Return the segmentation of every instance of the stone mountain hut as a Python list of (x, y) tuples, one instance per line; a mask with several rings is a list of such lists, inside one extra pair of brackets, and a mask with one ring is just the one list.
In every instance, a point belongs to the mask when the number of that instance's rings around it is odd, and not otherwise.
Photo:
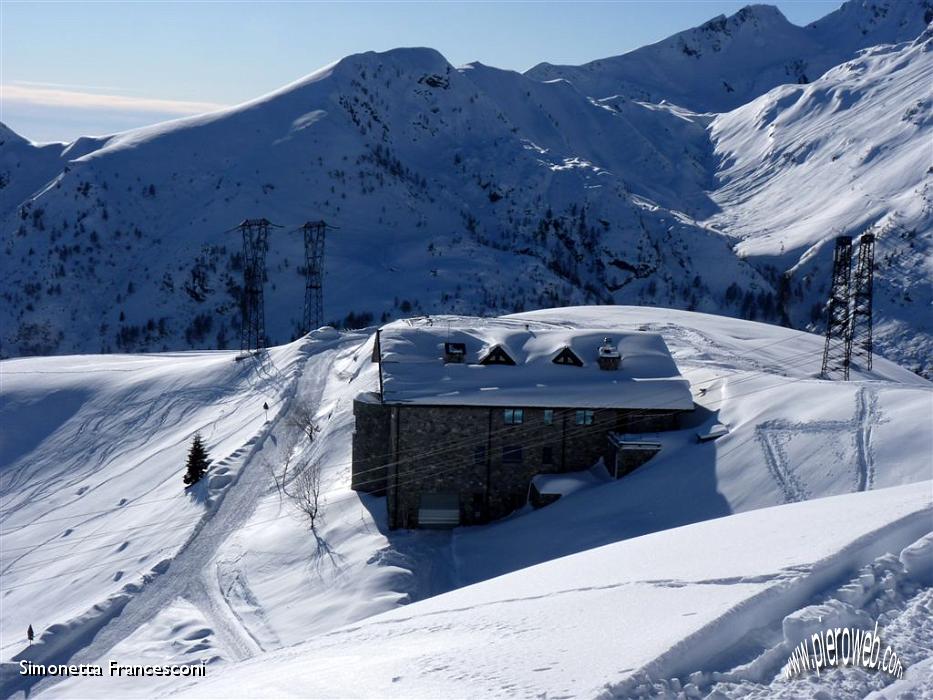
[(500, 321), (474, 328), (452, 328), (437, 325), (391, 324), (376, 333), (372, 359), (379, 364), (379, 391), (359, 395), (354, 402), (355, 430), (353, 435), (352, 488), (387, 497), (389, 528), (440, 527), (483, 523), (504, 516), (527, 503), (530, 483), (535, 475), (586, 470), (602, 459), (611, 475), (621, 476), (651, 457), (660, 444), (626, 439), (626, 435), (677, 429), (680, 415), (694, 407), (689, 384), (680, 374), (660, 334), (609, 329), (533, 329), (523, 324)]

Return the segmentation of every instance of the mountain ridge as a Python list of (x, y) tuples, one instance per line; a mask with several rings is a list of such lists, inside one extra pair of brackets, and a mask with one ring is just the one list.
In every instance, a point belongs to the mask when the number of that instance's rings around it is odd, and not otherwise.
[[(456, 69), (432, 48), (405, 48), (349, 56), (239, 107), (108, 136), (40, 146), (2, 132), (0, 140), (5, 264), (10, 273), (0, 287), (3, 355), (154, 350), (234, 346), (238, 333), (239, 240), (228, 230), (240, 220), (262, 216), (288, 227), (321, 217), (341, 227), (328, 236), (325, 317), (340, 325), (365, 325), (415, 313), (502, 313), (558, 304), (621, 303), (678, 307), (786, 323), (818, 330), (823, 271), (794, 278), (796, 259), (778, 260), (769, 252), (744, 251), (740, 241), (760, 233), (756, 222), (727, 216), (733, 202), (721, 195), (729, 159), (716, 132), (726, 116), (702, 115), (669, 103), (652, 104), (616, 95), (595, 100), (569, 81), (544, 82), (476, 62)], [(267, 311), (269, 342), (280, 342), (298, 335), (303, 295), (301, 239), (285, 230), (275, 233), (268, 260)], [(880, 350), (922, 372), (931, 335), (921, 323), (916, 347), (903, 355), (885, 324), (898, 318), (897, 329), (912, 328), (912, 300), (877, 324)], [(825, 266), (829, 231), (815, 235), (809, 255)], [(751, 139), (759, 117), (747, 115), (738, 120), (742, 139)], [(922, 46), (903, 59), (922, 68), (927, 57)], [(910, 148), (929, 128), (924, 121), (900, 149)], [(907, 287), (923, 298), (929, 285), (914, 277)], [(778, 88), (772, 108), (777, 114), (789, 107)], [(913, 101), (916, 85), (896, 97)], [(875, 58), (862, 68), (870, 82)], [(911, 266), (919, 256), (905, 251)]]
[(882, 43), (897, 43), (914, 39), (933, 18), (933, 0), (849, 0), (837, 10), (804, 27), (790, 23), (777, 7), (762, 4), (746, 6), (730, 16), (720, 15), (697, 27), (680, 32), (660, 41), (617, 56), (600, 59), (576, 66), (541, 63), (526, 71), (527, 76), (540, 80), (564, 79), (577, 85), (581, 92), (596, 98), (619, 94), (629, 98), (653, 102), (666, 100), (697, 112), (725, 112), (746, 103), (780, 84), (791, 82), (809, 83), (830, 68), (852, 58), (858, 50)]

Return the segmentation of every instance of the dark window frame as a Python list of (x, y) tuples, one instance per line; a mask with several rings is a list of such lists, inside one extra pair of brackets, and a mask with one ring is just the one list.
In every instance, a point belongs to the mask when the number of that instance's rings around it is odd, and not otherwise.
[(465, 361), (466, 353), (466, 347), (465, 343), (457, 342), (445, 342), (444, 355), (445, 363), (462, 363)]
[(582, 426), (589, 426), (594, 424), (595, 420), (595, 411), (591, 409), (577, 409), (575, 415), (575, 425)]
[(503, 420), (506, 425), (522, 425), (524, 422), (524, 408), (505, 408), (503, 411)]

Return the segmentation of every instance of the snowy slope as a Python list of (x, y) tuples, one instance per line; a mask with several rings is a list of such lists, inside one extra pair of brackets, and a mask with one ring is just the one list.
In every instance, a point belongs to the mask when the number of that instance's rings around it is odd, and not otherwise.
[[(663, 453), (628, 478), (580, 490), (546, 509), (519, 513), (491, 526), (447, 532), (387, 532), (384, 499), (349, 491), (353, 396), (376, 387), (371, 335), (324, 332), (276, 351), (262, 368), (232, 361), (232, 353), (9, 360), (0, 364), (0, 375), (16, 425), (36, 425), (29, 443), (4, 443), (2, 544), (4, 610), (3, 661), (23, 651), (22, 630), (31, 621), (41, 638), (27, 658), (91, 663), (100, 660), (209, 661), (212, 669), (302, 641), (404, 604), (525, 567), (640, 535), (729, 514), (818, 497), (920, 482), (933, 474), (931, 435), (925, 430), (933, 390), (927, 381), (879, 357), (871, 374), (856, 371), (856, 382), (840, 383), (817, 381), (821, 338), (779, 327), (681, 311), (632, 307), (585, 307), (537, 312), (503, 320), (457, 319), (453, 322), (560, 328), (576, 326), (656, 331), (662, 334), (701, 406), (690, 426), (665, 436)], [(323, 466), (327, 508), (317, 538), (275, 487), (270, 469), (281, 469), (285, 454)], [(231, 475), (239, 475), (204, 506), (180, 493), (180, 468), (189, 434), (214, 422), (214, 434), (206, 440), (216, 460), (218, 487)], [(53, 456), (72, 443), (76, 454), (98, 454), (127, 432), (149, 446), (120, 449), (95, 468), (77, 456), (62, 472)], [(294, 442), (287, 417), (301, 402), (311, 406), (319, 432), (311, 445)], [(35, 686), (33, 692), (86, 696), (97, 693), (88, 679)], [(715, 442), (697, 446), (695, 432), (717, 421), (729, 423), (731, 434)], [(33, 485), (72, 478), (75, 491), (34, 490), (14, 478), (29, 468)], [(120, 696), (146, 695), (172, 687), (127, 684)], [(55, 394), (61, 413), (36, 404), (40, 397)], [(36, 549), (36, 541), (52, 547), (80, 535), (63, 551)], [(269, 400), (271, 424), (265, 424), (260, 404)], [(69, 407), (68, 392), (90, 397)], [(125, 608), (114, 618), (114, 595)], [(78, 362), (81, 374), (65, 373)]]
[(868, 229), (877, 234), (875, 304), (877, 341), (882, 353), (893, 352), (905, 366), (928, 369), (933, 328), (929, 307), (933, 303), (931, 239), (933, 228), (933, 194), (930, 178), (933, 117), (929, 78), (933, 70), (933, 34), (927, 32), (912, 43), (895, 47), (877, 47), (831, 70), (810, 85), (782, 86), (734, 111), (715, 117), (709, 129), (720, 164), (719, 185), (711, 195), (722, 210), (706, 223), (737, 236), (736, 250), (739, 255), (789, 274), (789, 294), (795, 301), (788, 309), (793, 324), (800, 327), (819, 318), (814, 312), (827, 296), (834, 236), (846, 234), (856, 237)]
[[(44, 631), (36, 648), (45, 659), (69, 658), (80, 640), (86, 641), (115, 616), (125, 625), (143, 600), (142, 615), (147, 616), (152, 605), (152, 581), (157, 579), (156, 596), (189, 589), (196, 583), (186, 572), (192, 559), (200, 562), (250, 515), (251, 489), (265, 484), (261, 460), (267, 436), (291, 398), (305, 362), (320, 362), (337, 338), (310, 338), (273, 350), (261, 364), (234, 361), (234, 352), (122, 356), (77, 356), (43, 360), (9, 360), (0, 365), (2, 433), (0, 471), (3, 601), (0, 648), (5, 659), (20, 651), (22, 630), (30, 624)], [(200, 431), (213, 461), (206, 481), (188, 493), (181, 482), (190, 437)]]
[(928, 0), (848, 0), (836, 11), (805, 27), (791, 24), (776, 7), (768, 5), (749, 5), (729, 17), (719, 16), (696, 28), (681, 32), (659, 42), (618, 56), (602, 59), (578, 66), (566, 66), (541, 63), (525, 73), (538, 81), (567, 80), (587, 95), (600, 98), (616, 95), (648, 102), (667, 101), (698, 112), (725, 112), (740, 106), (778, 85), (789, 83), (807, 83), (817, 78), (830, 68), (853, 57), (858, 50), (871, 46), (913, 40), (933, 18), (933, 4)]
[[(896, 554), (929, 531), (933, 510), (929, 482), (916, 485), (760, 510), (622, 542), (550, 562), (414, 604), (311, 639), (302, 644), (231, 668), (182, 691), (182, 697), (535, 697), (636, 697), (640, 683), (661, 696), (674, 683), (712, 685), (712, 672), (732, 669), (722, 652), (754, 658), (763, 629), (777, 633), (776, 652), (757, 659), (761, 667), (730, 675), (732, 685), (760, 674), (767, 685), (799, 638), (790, 634), (784, 650), (780, 624), (784, 617), (812, 602), (823, 602), (835, 588), (885, 553)], [(909, 647), (897, 645), (907, 664), (931, 648), (929, 638)], [(879, 674), (861, 680), (871, 688)], [(648, 679), (665, 681), (655, 690)], [(920, 610), (911, 621), (923, 624)], [(789, 697), (801, 687), (787, 686)]]

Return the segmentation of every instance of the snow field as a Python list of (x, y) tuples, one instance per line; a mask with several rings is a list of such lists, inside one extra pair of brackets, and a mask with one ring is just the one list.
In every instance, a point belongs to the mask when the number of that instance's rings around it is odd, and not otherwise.
[[(69, 626), (56, 653), (75, 662), (205, 660), (212, 684), (252, 658), (260, 665), (293, 658), (313, 668), (329, 663), (333, 674), (311, 681), (289, 667), (266, 680), (269, 695), (453, 695), (458, 685), (482, 695), (522, 694), (526, 688), (577, 695), (609, 691), (640, 670), (649, 690), (676, 679), (703, 689), (729, 681), (741, 689), (763, 684), (783, 653), (782, 620), (790, 613), (825, 601), (857, 571), (888, 551), (896, 554), (917, 538), (916, 518), (930, 520), (923, 507), (905, 514), (901, 509), (929, 498), (930, 436), (919, 427), (931, 399), (930, 383), (878, 357), (873, 373), (857, 372), (853, 383), (816, 381), (822, 339), (788, 329), (696, 313), (632, 307), (584, 307), (531, 313), (501, 320), (452, 318), (450, 322), (655, 330), (663, 334), (700, 407), (682, 430), (661, 435), (662, 453), (621, 481), (585, 487), (538, 511), (524, 510), (489, 526), (445, 532), (387, 532), (384, 499), (349, 492), (352, 398), (377, 386), (371, 335), (318, 331), (311, 339), (272, 351), (269, 369), (248, 371), (252, 395), (242, 398), (256, 421), (230, 444), (254, 443), (244, 455), (238, 479), (227, 493), (208, 497), (212, 514), (151, 580), (128, 592), (121, 616), (94, 611), (95, 597), (73, 617), (54, 618)], [(317, 462), (324, 472), (325, 512), (316, 537), (274, 486), (271, 468), (281, 468), (287, 452), (295, 464)], [(646, 549), (610, 563), (578, 557), (652, 537), (656, 551), (668, 552), (665, 535), (717, 517), (719, 548), (698, 536), (675, 557), (686, 570), (654, 564)], [(106, 691), (133, 698), (176, 691), (178, 680), (132, 679), (119, 687), (109, 678)], [(507, 581), (495, 596), (423, 616), (418, 611), (448, 591), (471, 596), (497, 581)], [(815, 521), (820, 496), (867, 492), (838, 527), (830, 514)], [(522, 568), (553, 565), (570, 577), (567, 587), (552, 581), (540, 595), (519, 583)], [(74, 679), (34, 686), (33, 692), (66, 697), (97, 695), (99, 679)], [(775, 515), (760, 527), (728, 515), (786, 503), (815, 511), (790, 511), (791, 531)], [(260, 372), (279, 378), (283, 398), (270, 426), (263, 425)], [(287, 410), (310, 404), (318, 431), (313, 441), (294, 441)], [(615, 628), (563, 629), (564, 619), (615, 621), (649, 638), (641, 651)], [(524, 648), (529, 635), (537, 637), (534, 667), (503, 665), (509, 638)], [(697, 444), (695, 434), (716, 422), (728, 423), (731, 433), (711, 443)], [(282, 651), (311, 638), (324, 655), (310, 660)], [(903, 572), (897, 575), (905, 611), (918, 604)], [(787, 561), (754, 566), (767, 548), (786, 554)], [(173, 495), (181, 464), (175, 460), (164, 472)], [(118, 363), (98, 374), (120, 384)], [(198, 385), (188, 364), (175, 380)], [(104, 426), (115, 420), (112, 406), (95, 417)], [(385, 615), (400, 615), (399, 622), (365, 626)], [(183, 460), (188, 432), (178, 439), (177, 458)], [(95, 550), (79, 553), (87, 565), (97, 564)], [(53, 442), (70, 427), (48, 427)], [(737, 646), (731, 656), (700, 653)], [(224, 371), (246, 371), (227, 358)], [(272, 367), (294, 366), (285, 379)], [(496, 602), (515, 612), (503, 620)], [(67, 358), (10, 362), (61, 363)], [(68, 588), (48, 595), (68, 601)], [(152, 390), (169, 380), (155, 373)], [(442, 464), (445, 445), (432, 446)], [(588, 666), (577, 658), (586, 646)], [(758, 671), (734, 670), (746, 663)], [(771, 545), (781, 532), (787, 541)]]
[(641, 674), (670, 677), (681, 671), (700, 668), (745, 633), (780, 618), (892, 546), (898, 551), (928, 530), (932, 513), (928, 483), (758, 510), (620, 542), (535, 566), (406, 606), (320, 636), (188, 687), (183, 697), (222, 697), (234, 691), (241, 696), (399, 697), (532, 696), (537, 695), (631, 697)]

